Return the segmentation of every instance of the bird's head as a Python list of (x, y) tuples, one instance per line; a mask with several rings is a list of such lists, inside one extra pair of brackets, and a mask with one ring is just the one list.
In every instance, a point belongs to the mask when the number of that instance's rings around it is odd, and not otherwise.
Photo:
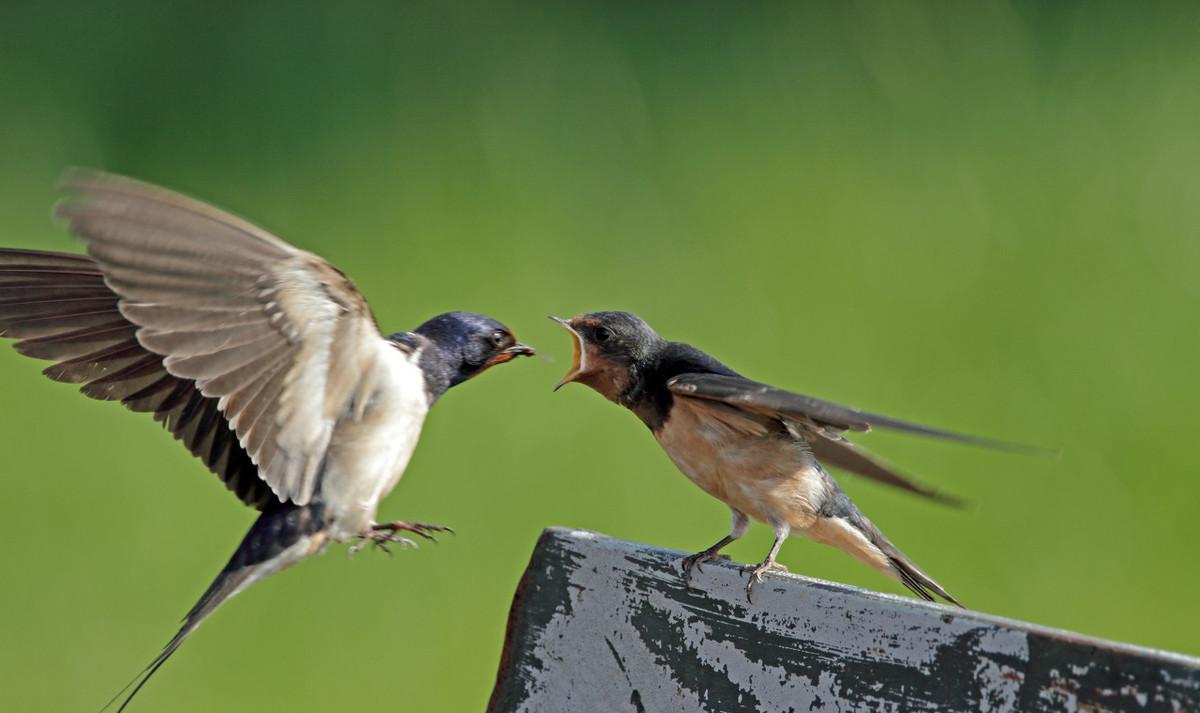
[(427, 369), (434, 369), (440, 372), (447, 382), (445, 388), (459, 384), (481, 373), (490, 367), (510, 361), (519, 356), (531, 356), (536, 353), (533, 348), (516, 340), (508, 328), (496, 320), (481, 314), (460, 311), (441, 314), (428, 320), (413, 331), (429, 339), (434, 347), (434, 352), (428, 355)]
[(570, 332), (574, 343), (573, 363), (571, 369), (557, 385), (556, 389), (570, 382), (577, 382), (587, 385), (610, 400), (620, 403), (623, 396), (627, 394), (665, 342), (645, 321), (635, 315), (625, 312), (594, 312), (576, 316), (569, 320), (551, 317)]

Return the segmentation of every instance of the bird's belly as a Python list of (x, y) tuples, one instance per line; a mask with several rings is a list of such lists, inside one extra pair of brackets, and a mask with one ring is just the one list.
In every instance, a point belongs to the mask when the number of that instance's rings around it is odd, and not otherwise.
[(337, 426), (330, 447), (321, 486), (322, 499), (334, 519), (331, 533), (336, 540), (343, 541), (357, 536), (373, 524), (379, 503), (398, 483), (416, 447), (428, 408), (423, 379), (418, 368), (413, 364), (414, 375), (406, 375), (406, 369), (394, 370), (392, 383), (381, 384), (370, 406), (359, 420), (346, 420)]
[(800, 529), (811, 525), (825, 496), (825, 483), (809, 452), (796, 440), (775, 435), (746, 434), (706, 419), (693, 417), (692, 411), (682, 411), (676, 406), (670, 419), (656, 434), (658, 441), (678, 468), (693, 482), (706, 492), (755, 520), (775, 524), (784, 522)]

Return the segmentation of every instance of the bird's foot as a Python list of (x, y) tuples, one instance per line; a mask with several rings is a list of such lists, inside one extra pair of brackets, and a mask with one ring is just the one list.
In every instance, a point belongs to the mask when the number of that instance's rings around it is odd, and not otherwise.
[(770, 558), (756, 565), (746, 565), (741, 568), (741, 572), (750, 575), (746, 587), (747, 599), (752, 604), (752, 591), (755, 584), (762, 583), (762, 578), (764, 574), (771, 571), (788, 572), (788, 568), (784, 565), (775, 561), (774, 559)]
[(703, 573), (702, 563), (717, 559), (728, 560), (730, 556), (722, 554), (716, 548), (710, 548), (686, 557), (681, 560), (681, 564), (682, 576), (685, 582), (690, 582), (693, 571), (699, 572)]
[(402, 521), (393, 522), (373, 525), (369, 530), (359, 535), (359, 541), (350, 547), (348, 555), (352, 556), (370, 544), (380, 549), (390, 556), (392, 552), (388, 545), (397, 544), (404, 548), (417, 548), (418, 544), (413, 539), (397, 534), (402, 531), (413, 533), (428, 540), (436, 542), (436, 537), (431, 533), (438, 532), (454, 532), (450, 527), (420, 523), (411, 523)]
[(357, 536), (360, 540), (349, 548), (348, 555), (352, 556), (363, 549), (370, 543), (390, 556), (394, 555), (388, 544), (398, 544), (403, 548), (418, 548), (417, 543), (411, 539), (398, 535), (393, 532), (371, 530)]
[(424, 523), (416, 523), (404, 521), (392, 521), (394, 522), (373, 525), (371, 530), (375, 532), (386, 532), (392, 535), (400, 531), (411, 532), (427, 540), (437, 542), (437, 538), (433, 533), (444, 533), (455, 534), (451, 527)]

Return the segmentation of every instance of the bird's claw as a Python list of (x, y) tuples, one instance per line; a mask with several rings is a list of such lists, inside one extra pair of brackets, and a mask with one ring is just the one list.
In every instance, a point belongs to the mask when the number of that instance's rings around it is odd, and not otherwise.
[(771, 571), (788, 572), (788, 568), (784, 565), (775, 561), (772, 558), (755, 565), (746, 565), (741, 568), (741, 572), (750, 576), (746, 585), (746, 591), (748, 602), (753, 603), (752, 597), (753, 585), (762, 583), (764, 574)]
[(393, 522), (373, 525), (371, 529), (375, 532), (387, 532), (394, 536), (396, 532), (401, 531), (410, 532), (430, 541), (437, 542), (437, 538), (433, 533), (444, 533), (455, 534), (451, 527), (424, 523), (415, 523), (403, 521), (395, 521)]
[(369, 544), (373, 545), (391, 557), (393, 553), (387, 544), (398, 544), (403, 548), (418, 548), (418, 544), (412, 539), (395, 534), (395, 532), (379, 531), (372, 531), (358, 536), (360, 540), (349, 548), (348, 553), (351, 557)]
[(409, 532), (427, 540), (437, 542), (437, 537), (433, 533), (438, 532), (455, 533), (451, 527), (422, 523), (412, 523), (403, 521), (392, 522), (372, 525), (370, 529), (359, 535), (359, 541), (350, 547), (348, 554), (352, 556), (370, 544), (380, 549), (390, 556), (393, 554), (388, 544), (398, 544), (403, 548), (417, 548), (418, 544), (413, 540), (397, 533), (402, 532)]
[(710, 548), (686, 557), (681, 560), (681, 564), (682, 576), (685, 582), (690, 582), (693, 570), (697, 572), (703, 573), (702, 563), (716, 559), (729, 560), (728, 555), (721, 554), (717, 551)]

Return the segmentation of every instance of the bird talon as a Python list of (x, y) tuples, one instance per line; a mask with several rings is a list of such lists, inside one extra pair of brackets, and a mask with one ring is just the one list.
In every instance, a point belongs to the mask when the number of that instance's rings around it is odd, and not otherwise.
[(773, 571), (784, 572), (788, 572), (788, 568), (784, 565), (769, 559), (756, 565), (746, 565), (741, 568), (742, 573), (748, 575), (748, 581), (746, 585), (746, 590), (748, 602), (753, 603), (752, 597), (752, 593), (754, 585), (763, 583), (763, 574)]
[(681, 566), (682, 576), (685, 581), (690, 583), (693, 571), (703, 573), (703, 563), (715, 560), (729, 561), (730, 557), (710, 548), (686, 557), (681, 560)]
[(456, 534), (452, 527), (423, 523), (414, 523), (403, 521), (395, 521), (390, 523), (374, 524), (371, 529), (377, 532), (387, 532), (393, 536), (399, 531), (404, 531), (413, 533), (420, 537), (438, 543), (437, 537), (431, 533), (443, 533)]
[[(348, 549), (348, 556), (352, 556), (370, 544), (386, 553), (390, 557), (394, 557), (394, 552), (387, 546), (394, 543), (404, 549), (408, 548), (419, 549), (418, 543), (410, 538), (397, 534), (398, 530), (417, 532), (412, 527), (419, 527), (415, 525), (408, 527), (391, 527), (397, 523), (390, 523), (383, 525), (376, 525), (366, 532), (359, 535), (359, 540)], [(436, 528), (440, 531), (446, 529), (435, 526), (426, 526), (418, 526), (426, 529)], [(430, 536), (418, 532), (428, 539), (435, 539)], [(409, 525), (407, 522), (402, 525)]]
[(711, 549), (707, 549), (688, 556), (681, 560), (681, 564), (682, 576), (685, 582), (690, 582), (693, 570), (697, 572), (703, 573), (702, 563), (709, 561), (718, 557), (719, 555)]

